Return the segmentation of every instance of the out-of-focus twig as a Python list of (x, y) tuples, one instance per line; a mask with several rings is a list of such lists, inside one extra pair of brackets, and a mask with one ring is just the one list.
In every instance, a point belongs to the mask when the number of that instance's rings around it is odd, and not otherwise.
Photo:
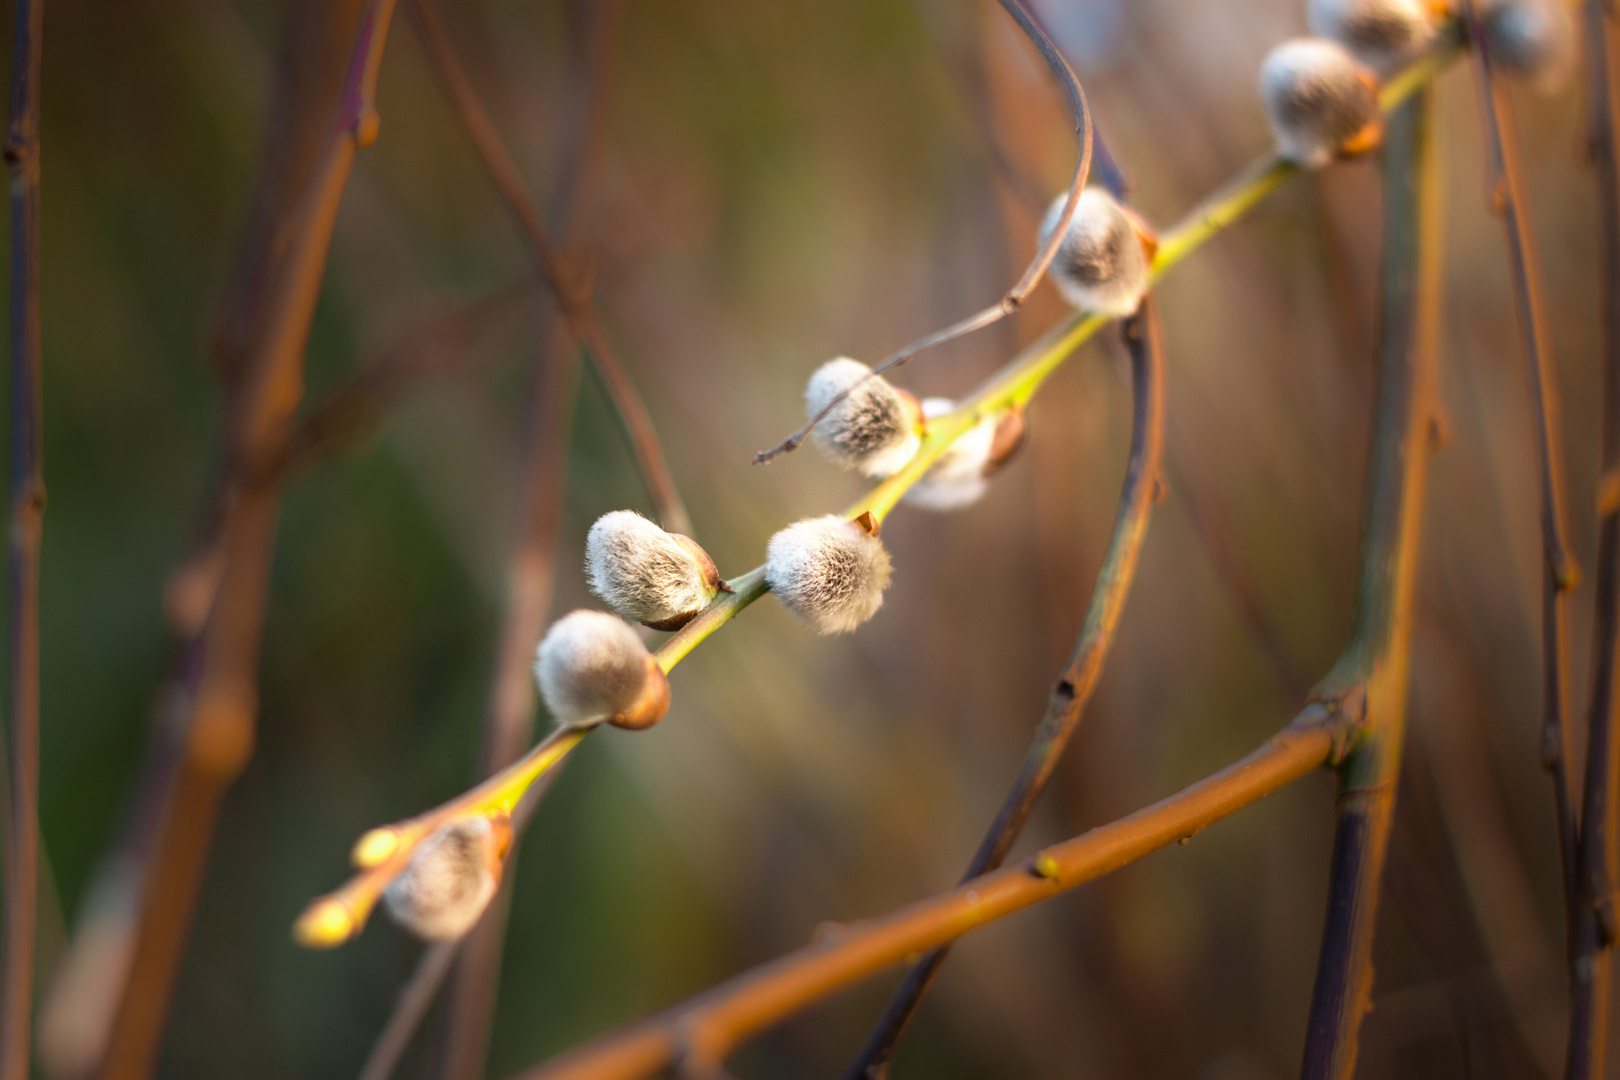
[(628, 434), (642, 476), (664, 526), (674, 532), (691, 533), (690, 520), (678, 494), (649, 414), (610, 342), (595, 309), (589, 277), (563, 259), (520, 174), (453, 47), (431, 0), (407, 0), (407, 7), (434, 68), (496, 190), (517, 224), (527, 249), (551, 289), (567, 326), (601, 375), (615, 409)]
[[(1620, 791), (1620, 741), (1616, 737), (1616, 666), (1620, 643), (1620, 504), (1601, 507), (1594, 626), (1594, 671), (1588, 722), (1585, 780), (1579, 824), (1569, 930), (1570, 1018), (1566, 1064), (1567, 1080), (1585, 1080), (1606, 1075), (1613, 949), (1620, 934), (1616, 913)], [(1620, 148), (1617, 142), (1620, 101), (1611, 3), (1589, 0), (1584, 6), (1590, 152), (1596, 181), (1600, 231), (1600, 302), (1604, 362), (1602, 468), (1607, 476), (1620, 467), (1620, 279)]]
[(1326, 763), (1334, 763), (1341, 748), (1354, 737), (1356, 718), (1342, 711), (1313, 703), (1282, 731), (1244, 759), (1136, 813), (1043, 850), (1028, 859), (885, 915), (842, 925), (824, 926), (812, 944), (733, 978), (693, 998), (524, 1073), (513, 1080), (635, 1080), (681, 1066), (700, 1076), (710, 1075), (741, 1040), (870, 975), (1026, 907), (1104, 875), (1179, 840), (1184, 840)]
[(262, 333), (245, 359), (238, 389), (227, 407), (224, 510), (220, 530), (220, 574), (206, 622), (194, 646), (194, 679), (186, 694), (183, 749), (147, 863), (130, 968), (101, 1069), (107, 1078), (145, 1077), (154, 1061), (221, 799), (251, 755), (257, 709), (257, 667), (280, 487), (265, 478), (264, 464), (276, 459), (288, 443), (292, 413), (301, 397), (303, 357), (340, 201), (356, 152), (375, 139), (379, 122), (374, 102), (377, 74), (393, 6), (392, 0), (369, 0), (351, 49), (342, 95), (324, 149), (289, 234), (287, 257), (270, 285)]
[(1508, 245), (1515, 300), (1529, 380), (1537, 446), (1543, 552), (1543, 621), (1544, 721), (1540, 753), (1553, 781), (1560, 853), (1566, 896), (1572, 902), (1577, 861), (1578, 827), (1576, 812), (1578, 798), (1570, 786), (1571, 741), (1568, 729), (1568, 685), (1567, 598), (1579, 575), (1567, 539), (1557, 380), (1547, 327), (1539, 255), (1530, 216), (1522, 158), (1506, 82), (1494, 71), (1485, 36), (1479, 29), (1476, 4), (1469, 0), (1463, 11), (1470, 25), (1486, 143), (1488, 186), (1487, 196), (1493, 209), (1501, 216)]
[(1083, 89), (1069, 64), (1041, 26), (1019, 0), (997, 0), (1038, 50), (1052, 75), (1062, 88), (1079, 144), (1076, 166), (1063, 210), (1050, 235), (1016, 284), (995, 304), (952, 325), (918, 339), (880, 362), (868, 375), (829, 400), (819, 412), (779, 445), (755, 455), (755, 464), (767, 464), (780, 455), (796, 449), (820, 421), (861, 384), (909, 361), (917, 354), (992, 325), (1019, 310), (1042, 279), (1061, 244), (1090, 171), (1093, 153), (1093, 125)]
[(1350, 644), (1314, 693), (1363, 696), (1367, 724), (1340, 768), (1328, 906), (1309, 1018), (1301, 1077), (1346, 1080), (1353, 1075), (1361, 1021), (1370, 1004), (1372, 942), (1379, 889), (1387, 853), (1404, 735), (1412, 629), (1412, 607), (1435, 398), (1441, 278), (1438, 165), (1431, 132), (1430, 95), (1427, 91), (1390, 116), (1384, 156), (1384, 233), (1378, 376), (1372, 437), (1369, 452), (1356, 609)]
[(4, 960), (0, 970), (0, 1080), (27, 1080), (29, 1071), (38, 867), (39, 687), (39, 565), (45, 498), (42, 458), (41, 338), (39, 295), (40, 92), (43, 0), (17, 0), (15, 11), (12, 87), (5, 155), (11, 188), (10, 509), (10, 622), (8, 791), (11, 798), (6, 848)]
[[(1131, 585), (1159, 483), (1163, 449), (1164, 359), (1155, 303), (1150, 293), (1122, 330), (1131, 355), (1134, 408), (1132, 443), (1108, 552), (1099, 571), (1086, 619), (1068, 664), (1050, 694), (1046, 710), (1010, 791), (961, 879), (966, 882), (1000, 866), (1026, 822), (1082, 716), (1103, 669)], [(948, 944), (922, 958), (890, 1000), (884, 1014), (845, 1074), (846, 1080), (884, 1076), (895, 1048), (950, 950)]]
[[(483, 771), (491, 775), (518, 758), (533, 737), (535, 693), (531, 664), (551, 607), (557, 541), (579, 362), (578, 350), (553, 347), (551, 311), (547, 311), (537, 334), (533, 400), (522, 467), (519, 471), (514, 535), (508, 555), (506, 605), (485, 714)], [(616, 0), (580, 6), (590, 25), (577, 30), (570, 67), (573, 86), (570, 121), (564, 124), (554, 217), (565, 248), (570, 246), (574, 215), (597, 160), (608, 111), (607, 99), (620, 8)], [(439, 1076), (444, 1080), (476, 1080), (483, 1075), (491, 1029), (513, 880), (507, 876), (497, 897), (464, 942), (452, 973), (443, 1015)], [(507, 864), (512, 865), (522, 829), (514, 826)], [(662, 513), (685, 514), (670, 484), (673, 507), (660, 507)], [(523, 805), (530, 814), (541, 791), (531, 789)], [(593, 313), (587, 318), (596, 333), (601, 331)]]

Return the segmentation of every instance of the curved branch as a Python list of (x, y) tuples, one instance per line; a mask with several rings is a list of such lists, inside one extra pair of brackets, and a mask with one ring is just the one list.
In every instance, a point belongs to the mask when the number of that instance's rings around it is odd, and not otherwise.
[[(1054, 686), (1043, 717), (1009, 793), (961, 879), (966, 882), (1002, 865), (1049, 780), (1071, 736), (1078, 725), (1103, 669), (1126, 600), (1162, 476), (1164, 396), (1164, 356), (1155, 300), (1150, 293), (1122, 330), (1131, 357), (1134, 404), (1132, 443), (1108, 552), (1101, 567), (1082, 630), (1066, 668)], [(845, 1080), (883, 1076), (893, 1053), (948, 954), (949, 943), (924, 956), (893, 995), (883, 1015), (845, 1075)]]
[(513, 1080), (635, 1080), (677, 1066), (701, 1076), (719, 1067), (730, 1050), (747, 1037), (844, 988), (927, 949), (1106, 874), (1174, 842), (1181, 841), (1336, 758), (1337, 751), (1353, 733), (1354, 718), (1316, 703), (1305, 710), (1286, 728), (1244, 759), (1138, 812), (1036, 853), (1029, 859), (886, 915), (821, 930), (812, 944), (723, 983), (694, 998), (525, 1073)]

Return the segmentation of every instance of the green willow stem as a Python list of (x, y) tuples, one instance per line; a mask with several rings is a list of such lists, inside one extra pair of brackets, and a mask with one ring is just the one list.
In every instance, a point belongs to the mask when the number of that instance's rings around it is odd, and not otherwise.
[[(1075, 314), (1016, 357), (950, 413), (930, 420), (917, 454), (900, 470), (874, 487), (844, 511), (850, 519), (868, 511), (879, 524), (955, 441), (985, 417), (1026, 406), (1045, 381), (1112, 318), (1085, 312)], [(1271, 153), (1257, 160), (1160, 235), (1149, 281), (1155, 285), (1176, 265), (1235, 222), (1300, 172), (1299, 167)], [(662, 644), (654, 656), (666, 674), (711, 635), (768, 592), (762, 565), (728, 582), (735, 592), (725, 594)], [(474, 789), (484, 797), (514, 805), (531, 783), (561, 763), (590, 729), (579, 729), (562, 742), (546, 739), (505, 771)], [(1380, 92), (1380, 106), (1387, 115), (1423, 88), (1461, 52), (1461, 36), (1452, 28), (1434, 48), (1391, 78)], [(469, 793), (445, 805), (467, 810)], [(437, 810), (413, 819), (416, 823), (438, 815)]]

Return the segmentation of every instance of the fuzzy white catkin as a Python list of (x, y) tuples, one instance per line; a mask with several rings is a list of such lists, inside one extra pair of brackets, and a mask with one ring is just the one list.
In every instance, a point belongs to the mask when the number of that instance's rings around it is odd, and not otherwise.
[[(1134, 313), (1149, 285), (1150, 270), (1148, 257), (1129, 215), (1109, 193), (1099, 187), (1087, 187), (1081, 192), (1063, 240), (1048, 270), (1048, 276), (1067, 300), (1077, 308), (1118, 318)], [(1043, 248), (1060, 220), (1067, 194), (1055, 198), (1043, 219), (1036, 242)]]
[(1340, 44), (1320, 39), (1294, 39), (1277, 46), (1267, 55), (1260, 72), (1260, 95), (1280, 154), (1304, 168), (1317, 168), (1327, 163), (1348, 140), (1379, 119), (1380, 113), (1375, 86), (1370, 76)]
[(554, 624), (537, 648), (534, 671), (545, 705), (559, 723), (567, 725), (579, 724), (627, 712), (635, 705), (646, 687), (648, 651), (636, 630), (620, 618), (604, 612), (581, 610), (568, 614)]
[(470, 930), (477, 922), (496, 891), (498, 857), (493, 826), (483, 816), (448, 821), (418, 845), (405, 870), (385, 889), (383, 900), (394, 921), (421, 939), (434, 940), (458, 938)]
[(1575, 65), (1576, 40), (1573, 22), (1567, 7), (1559, 0), (1496, 0), (1481, 11), (1481, 28), (1490, 59), (1497, 67), (1526, 80), (1541, 93), (1553, 93), (1566, 83)]
[(599, 518), (589, 531), (586, 542), (586, 573), (591, 590), (621, 616), (643, 623), (660, 623), (700, 610), (713, 598), (703, 568), (694, 553), (657, 525), (633, 511), (613, 511)]
[[(917, 508), (937, 512), (948, 512), (967, 507), (978, 500), (988, 488), (989, 482), (985, 474), (994, 442), (999, 417), (987, 414), (973, 427), (954, 440), (923, 477), (904, 494), (902, 501)], [(926, 398), (920, 404), (927, 419), (945, 415), (955, 408), (955, 402), (944, 398)]]
[(900, 392), (880, 376), (864, 380), (872, 369), (852, 358), (840, 357), (825, 363), (812, 374), (805, 392), (807, 418), (815, 418), (838, 394), (855, 387), (811, 432), (816, 445), (830, 459), (844, 468), (857, 469), (869, 477), (881, 479), (904, 467), (921, 445), (913, 419)]
[(1431, 0), (1308, 0), (1307, 21), (1313, 33), (1341, 44), (1359, 61), (1380, 72), (1388, 71), (1426, 46), (1433, 40), (1438, 25), (1432, 15)]
[(853, 522), (834, 514), (800, 521), (776, 533), (768, 542), (765, 565), (766, 582), (784, 606), (811, 625), (820, 634), (848, 632), (871, 618), (880, 607), (891, 575), (891, 560), (881, 541)]

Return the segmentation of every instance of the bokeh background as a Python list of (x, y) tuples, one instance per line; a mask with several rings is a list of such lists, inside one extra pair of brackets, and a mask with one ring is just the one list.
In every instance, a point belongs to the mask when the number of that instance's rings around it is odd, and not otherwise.
[[(653, 731), (593, 736), (558, 778), (521, 847), (488, 1071), (499, 1077), (803, 943), (819, 923), (880, 912), (953, 883), (1002, 797), (1078, 629), (1111, 523), (1129, 435), (1129, 384), (1112, 330), (1075, 356), (1032, 405), (1030, 445), (976, 508), (946, 517), (900, 509), (884, 531), (897, 570), (882, 613), (853, 636), (817, 639), (767, 598), (701, 648), (673, 675), (674, 707)], [(650, 408), (702, 541), (728, 576), (755, 566), (774, 529), (845, 504), (862, 488), (807, 449), (762, 469), (749, 459), (798, 425), (805, 377), (831, 355), (876, 358), (999, 297), (1031, 256), (1038, 211), (1065, 184), (1076, 148), (1053, 86), (1011, 24), (989, 0), (631, 1), (614, 18), (606, 118), (575, 220), (609, 330)], [(311, 39), (359, 16), (357, 0), (52, 0), (44, 40), (43, 301), (48, 509), (43, 560), (43, 831), (49, 865), (42, 988), (130, 807), (173, 649), (163, 590), (197, 535), (222, 420), (214, 356), (243, 252), (286, 218), (261, 195), (295, 152), (265, 144), (279, 110), (335, 94), (337, 73), (309, 59)], [(559, 347), (536, 284), (516, 306), (478, 322), (473, 349), (413, 385), (357, 443), (299, 473), (280, 523), (262, 667), (262, 716), (253, 761), (226, 801), (160, 1059), (164, 1077), (354, 1076), (421, 948), (381, 918), (344, 949), (307, 953), (288, 934), (303, 904), (345, 878), (347, 846), (366, 828), (435, 805), (475, 779), (533, 374)], [(1101, 688), (1019, 852), (1122, 815), (1236, 758), (1286, 722), (1348, 633), (1373, 357), (1379, 204), (1376, 163), (1360, 161), (1297, 180), (1175, 272), (1160, 291), (1170, 367), (1168, 483)], [(1550, 789), (1537, 764), (1539, 541), (1527, 395), (1499, 224), (1487, 211), (1474, 85), (1461, 65), (1438, 83), (1447, 171), (1446, 436), (1428, 495), (1408, 756), (1379, 928), (1362, 1076), (1549, 1076), (1562, 1068), (1562, 925)], [(1324, 904), (1333, 790), (1325, 773), (1114, 876), (980, 932), (960, 946), (898, 1060), (898, 1077), (1263, 1079), (1296, 1073)], [(430, 312), (529, 278), (529, 263), (400, 12), (381, 67), (381, 140), (361, 155), (346, 193), (309, 351), (307, 401), (318, 403)], [(1167, 225), (1268, 145), (1254, 81), (1266, 49), (1304, 30), (1300, 0), (1044, 0), (1034, 5), (1068, 52), (1147, 218)], [(1518, 96), (1562, 388), (1575, 553), (1592, 565), (1600, 392), (1592, 187), (1580, 150), (1579, 92)], [(441, 6), (451, 33), (542, 207), (556, 205), (592, 0), (471, 0)], [(650, 507), (599, 382), (579, 379), (555, 574), (555, 613), (591, 604), (579, 565), (584, 530), (603, 511)], [(743, 1077), (836, 1076), (898, 976), (890, 973), (753, 1041), (732, 1062)], [(914, 361), (898, 381), (922, 394), (962, 395), (1065, 314), (1046, 285), (1018, 318)], [(1575, 701), (1587, 696), (1591, 576), (1574, 597)], [(442, 1031), (431, 1015), (400, 1075), (430, 1075)]]

